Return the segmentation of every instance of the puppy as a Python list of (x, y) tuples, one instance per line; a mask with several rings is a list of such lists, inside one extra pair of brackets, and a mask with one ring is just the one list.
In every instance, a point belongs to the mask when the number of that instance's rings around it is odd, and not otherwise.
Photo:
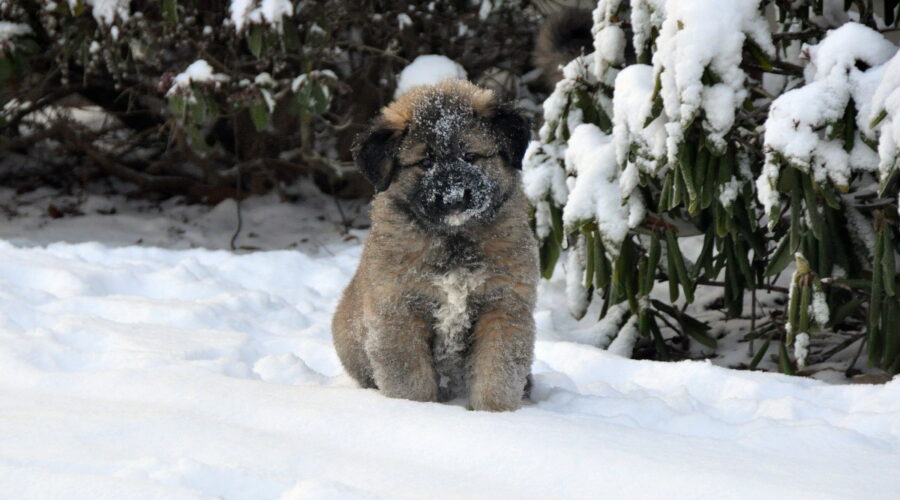
[(528, 205), (520, 184), (521, 161), (530, 138), (529, 121), (508, 105), (497, 101), (493, 93), (462, 80), (447, 80), (439, 84), (416, 87), (382, 110), (367, 132), (360, 135), (353, 153), (361, 173), (377, 188), (371, 209), (372, 225), (357, 272), (344, 293), (332, 322), (336, 350), (346, 371), (364, 387), (377, 388), (386, 396), (421, 401), (445, 401), (468, 394), (470, 409), (505, 412), (519, 408), (530, 372), (534, 346), (533, 310), (539, 273), (537, 245), (528, 221)]

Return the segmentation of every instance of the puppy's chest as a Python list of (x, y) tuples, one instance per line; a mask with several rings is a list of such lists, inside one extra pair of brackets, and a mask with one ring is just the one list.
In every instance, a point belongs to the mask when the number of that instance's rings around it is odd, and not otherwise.
[(432, 281), (436, 296), (436, 306), (433, 311), (435, 332), (440, 335), (454, 337), (463, 335), (471, 327), (473, 303), (477, 293), (486, 280), (486, 273), (482, 268), (470, 269), (461, 268), (434, 275)]

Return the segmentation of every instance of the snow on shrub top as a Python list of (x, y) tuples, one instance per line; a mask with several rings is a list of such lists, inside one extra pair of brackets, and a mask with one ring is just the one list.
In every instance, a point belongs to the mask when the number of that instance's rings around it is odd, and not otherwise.
[[(98, 24), (113, 25), (117, 18), (127, 22), (130, 16), (130, 0), (86, 0), (84, 1), (92, 7), (92, 14)], [(69, 7), (74, 11), (80, 0), (68, 0)]]
[(653, 69), (650, 65), (634, 64), (622, 70), (616, 78), (613, 99), (613, 134), (616, 150), (617, 161), (622, 165), (630, 165), (631, 161), (629, 153), (633, 144), (638, 148), (633, 162), (643, 171), (651, 173), (662, 163), (654, 160), (662, 160), (666, 155), (666, 132), (662, 118), (658, 117), (645, 127), (645, 123), (651, 112), (653, 85)]
[(572, 228), (577, 224), (585, 221), (596, 220), (601, 234), (610, 252), (615, 256), (629, 229), (640, 223), (644, 215), (644, 208), (638, 197), (628, 197), (628, 204), (623, 206), (624, 195), (620, 183), (618, 166), (612, 138), (593, 124), (581, 124), (573, 132), (569, 140), (565, 158), (566, 169), (576, 174), (563, 213), (563, 221), (566, 228)]
[(293, 10), (293, 6), (290, 0), (263, 0), (259, 2), (256, 0), (231, 0), (229, 8), (230, 17), (236, 31), (240, 32), (244, 27), (250, 24), (261, 24), (265, 22), (277, 28), (281, 27), (285, 16), (291, 17)]
[[(885, 180), (894, 163), (897, 151), (892, 117), (900, 110), (900, 96), (889, 102), (884, 98), (896, 89), (900, 79), (896, 76), (900, 63), (887, 64), (897, 52), (897, 47), (876, 31), (858, 23), (849, 23), (829, 32), (819, 44), (803, 47), (803, 53), (810, 62), (804, 70), (806, 85), (783, 94), (773, 101), (765, 126), (764, 146), (767, 152), (766, 164), (757, 184), (759, 200), (770, 214), (779, 201), (778, 193), (774, 189), (779, 177), (781, 160), (812, 174), (817, 183), (831, 182), (841, 190), (848, 190), (851, 171), (873, 171), (878, 168), (881, 155), (881, 179)], [(872, 126), (872, 119), (882, 112), (888, 115), (880, 125), (881, 130), (878, 155), (859, 139), (848, 145), (843, 144), (844, 137), (831, 137), (820, 129), (842, 119), (851, 99), (859, 112), (855, 122), (861, 133), (873, 139), (876, 132)]]
[(174, 77), (172, 85), (166, 95), (171, 95), (179, 91), (185, 90), (189, 89), (192, 83), (210, 82), (215, 83), (229, 80), (228, 76), (224, 74), (214, 73), (212, 68), (205, 60), (201, 59), (194, 62), (183, 71)]
[(867, 128), (871, 126), (876, 128), (879, 136), (878, 150), (879, 162), (878, 166), (879, 176), (883, 185), (896, 167), (897, 157), (900, 152), (900, 52), (897, 52), (889, 62), (881, 66), (880, 77), (868, 108), (869, 113), (864, 117), (861, 109), (860, 120), (868, 119), (866, 124)]
[[(714, 147), (723, 149), (725, 145), (723, 137), (732, 128), (735, 110), (747, 96), (744, 87), (745, 74), (740, 67), (744, 45), (748, 38), (769, 56), (775, 52), (766, 23), (759, 10), (759, 0), (721, 0), (714, 2), (691, 0), (638, 0), (633, 3), (634, 12), (632, 18), (636, 35), (635, 43), (640, 51), (644, 45), (638, 43), (638, 33), (650, 34), (652, 24), (660, 28), (653, 59), (655, 74), (661, 84), (660, 93), (668, 121), (677, 125), (669, 126), (670, 135), (680, 140), (669, 142), (668, 154), (670, 161), (674, 161), (683, 130), (702, 109), (706, 118), (703, 124)], [(656, 14), (664, 15), (665, 19), (660, 26)], [(715, 81), (712, 85), (704, 85), (704, 78)]]
[(29, 26), (24, 24), (8, 22), (6, 21), (0, 21), (0, 44), (11, 44), (11, 40), (15, 37), (30, 34), (31, 30)]
[(397, 88), (394, 97), (398, 97), (408, 91), (411, 87), (419, 85), (434, 84), (447, 79), (467, 79), (467, 73), (461, 65), (442, 55), (420, 55), (402, 70), (398, 78)]

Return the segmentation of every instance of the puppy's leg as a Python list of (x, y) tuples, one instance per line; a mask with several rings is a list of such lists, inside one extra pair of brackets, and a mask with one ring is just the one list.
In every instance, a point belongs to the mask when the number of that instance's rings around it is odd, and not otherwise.
[(534, 342), (534, 325), (531, 309), (513, 299), (503, 299), (493, 307), (480, 315), (475, 326), (474, 335), (474, 346), (471, 363), (470, 407), (475, 410), (492, 411), (509, 411), (519, 408), (532, 363)]
[(365, 347), (373, 370), (375, 382), (382, 393), (389, 397), (408, 399), (418, 401), (436, 401), (438, 390), (430, 343), (430, 331), (425, 320), (408, 311), (395, 310), (391, 312), (384, 312), (371, 325)]
[(358, 311), (361, 305), (355, 278), (346, 289), (338, 306), (332, 321), (332, 332), (336, 351), (343, 366), (349, 375), (353, 378), (364, 388), (373, 388), (375, 385), (369, 360), (364, 349), (366, 334)]

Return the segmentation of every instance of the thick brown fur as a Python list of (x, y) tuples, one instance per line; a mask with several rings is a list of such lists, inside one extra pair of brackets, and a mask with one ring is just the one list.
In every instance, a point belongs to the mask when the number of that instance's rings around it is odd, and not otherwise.
[(565, 8), (549, 16), (541, 27), (535, 43), (533, 58), (535, 66), (542, 68), (543, 72), (543, 79), (546, 85), (551, 88), (563, 77), (560, 67), (565, 65), (582, 53), (586, 54), (593, 51), (592, 20), (592, 14), (588, 9)]
[[(356, 274), (345, 291), (332, 322), (335, 346), (345, 370), (364, 387), (377, 388), (386, 396), (421, 401), (441, 401), (467, 395), (472, 410), (505, 411), (519, 408), (532, 362), (534, 339), (533, 311), (538, 273), (536, 242), (527, 219), (527, 202), (520, 186), (521, 155), (528, 138), (528, 123), (487, 91), (458, 80), (412, 90), (382, 111), (356, 148), (357, 163), (379, 191), (372, 203), (372, 226)], [(428, 174), (422, 163), (445, 139), (469, 159), (463, 167), (474, 170), (493, 191), (489, 211), (455, 225), (446, 225), (415, 208)], [(447, 113), (461, 116), (451, 128), (442, 128)], [(440, 175), (440, 166), (433, 166), (433, 175)]]

